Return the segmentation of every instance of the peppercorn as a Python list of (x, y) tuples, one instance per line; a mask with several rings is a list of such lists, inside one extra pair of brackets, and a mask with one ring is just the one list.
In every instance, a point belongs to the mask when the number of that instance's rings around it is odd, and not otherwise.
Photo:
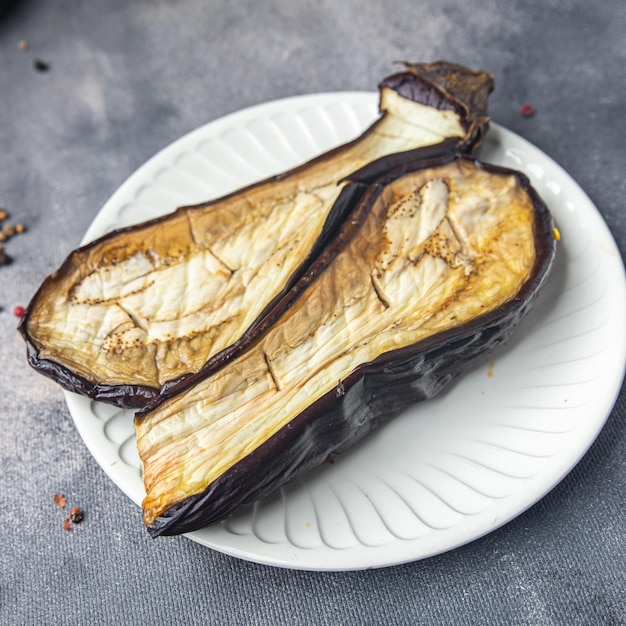
[(36, 71), (40, 72), (44, 72), (48, 71), (50, 67), (48, 63), (41, 59), (35, 59), (33, 62), (33, 66)]
[(76, 506), (77, 507), (72, 508), (70, 512), (70, 519), (72, 523), (76, 524), (80, 523), (83, 519), (83, 514), (80, 507)]

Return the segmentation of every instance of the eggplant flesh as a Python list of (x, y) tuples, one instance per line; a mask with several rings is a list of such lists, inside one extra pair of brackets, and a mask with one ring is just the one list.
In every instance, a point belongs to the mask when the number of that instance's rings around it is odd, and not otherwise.
[(308, 268), (365, 188), (347, 188), (346, 176), (368, 164), (366, 175), (374, 178), (412, 157), (413, 151), (421, 146), (452, 142), (461, 150), (472, 151), (487, 127), (486, 104), (494, 83), (491, 75), (443, 62), (432, 64), (406, 64), (405, 70), (380, 83), (380, 118), (359, 138), (300, 167), (214, 201), (179, 209), (170, 215), (137, 226), (115, 231), (73, 252), (53, 275), (46, 279), (30, 303), (19, 327), (26, 342), (30, 365), (72, 391), (125, 407), (139, 408), (190, 374), (215, 369), (250, 342), (264, 325), (264, 317)]
[(434, 396), (454, 377), (506, 339), (531, 306), (550, 269), (554, 253), (553, 221), (546, 207), (522, 174), (482, 163), (460, 154), (448, 154), (405, 166), (366, 188), (358, 203), (305, 276), (275, 309), (281, 313), (263, 336), (241, 354), (210, 375), (195, 377), (175, 394), (162, 397), (135, 416), (138, 449), (143, 468), (146, 494), (143, 504), (144, 521), (152, 535), (184, 533), (221, 520), (353, 444), (409, 404)]

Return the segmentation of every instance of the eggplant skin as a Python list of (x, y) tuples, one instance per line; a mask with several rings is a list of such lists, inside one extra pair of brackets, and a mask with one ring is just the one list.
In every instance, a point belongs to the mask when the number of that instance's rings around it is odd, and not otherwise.
[[(529, 274), (515, 295), (492, 311), (478, 316), (459, 326), (451, 328), (420, 341), (382, 354), (371, 361), (359, 365), (338, 382), (337, 386), (310, 404), (285, 426), (215, 479), (202, 491), (170, 506), (147, 526), (152, 537), (181, 534), (224, 520), (246, 505), (266, 496), (281, 486), (322, 464), (331, 456), (341, 453), (411, 405), (432, 398), (472, 365), (482, 360), (508, 338), (532, 307), (539, 291), (548, 277), (555, 255), (554, 223), (547, 207), (523, 174), (504, 168), (480, 163), (466, 156), (448, 155), (403, 166), (369, 187), (359, 203), (363, 210), (382, 194), (387, 184), (409, 172), (438, 165), (456, 159), (466, 160), (489, 172), (514, 176), (532, 203), (535, 258)], [(322, 272), (338, 254), (335, 250), (326, 257), (322, 253), (318, 266), (313, 266), (312, 272)], [(139, 412), (135, 419), (140, 426), (164, 400), (160, 399), (151, 407)], [(346, 244), (331, 242), (330, 247), (340, 247)], [(345, 233), (344, 242), (350, 240), (350, 234)]]
[[(141, 408), (200, 371), (206, 374), (241, 352), (265, 325), (264, 320), (276, 304), (306, 272), (365, 188), (356, 186), (343, 190), (341, 180), (362, 167), (362, 182), (372, 181), (404, 162), (414, 160), (421, 146), (433, 143), (471, 153), (480, 142), (488, 125), (487, 100), (494, 84), (493, 75), (442, 61), (430, 64), (405, 64), (404, 69), (380, 82), (380, 118), (358, 138), (289, 171), (210, 202), (179, 209), (168, 216), (112, 232), (72, 252), (59, 269), (40, 285), (19, 325), (30, 365), (68, 390), (102, 401), (130, 408)], [(263, 212), (272, 202), (282, 207), (304, 188), (309, 212), (292, 219), (279, 215), (285, 233), (276, 228), (268, 236), (278, 232), (276, 246), (264, 266), (229, 265), (220, 254), (225, 249), (252, 250), (251, 256), (257, 255), (258, 236), (240, 245), (230, 243), (244, 238), (250, 223), (273, 223)], [(184, 276), (194, 276), (195, 288), (186, 284), (183, 295), (169, 298), (181, 304), (173, 319), (162, 294), (176, 293), (181, 281), (170, 278), (178, 266), (190, 267), (195, 258), (195, 265)], [(299, 247), (294, 253), (279, 256), (299, 238)], [(239, 310), (229, 308), (242, 294), (245, 301)], [(265, 283), (246, 283), (249, 276), (264, 277)], [(196, 294), (202, 292), (205, 301), (197, 303)], [(319, 209), (315, 203), (324, 189)]]
[[(381, 82), (381, 87), (389, 87), (405, 98), (421, 102), (427, 102), (431, 106), (438, 108), (452, 108), (464, 120), (469, 147), (480, 144), (489, 127), (488, 98), (494, 87), (494, 77), (490, 73), (471, 70), (457, 64), (441, 61), (428, 64), (422, 63), (414, 63), (403, 61), (405, 71), (388, 77)], [(471, 153), (472, 149), (463, 151)]]

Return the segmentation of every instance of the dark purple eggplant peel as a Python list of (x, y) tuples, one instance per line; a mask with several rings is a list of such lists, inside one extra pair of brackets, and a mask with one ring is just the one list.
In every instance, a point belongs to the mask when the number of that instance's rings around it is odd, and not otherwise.
[(554, 224), (547, 208), (522, 173), (478, 162), (468, 155), (429, 148), (416, 155), (417, 159), (371, 182), (372, 170), (367, 167), (349, 177), (346, 189), (360, 189), (351, 211), (301, 279), (274, 306), (270, 322), (249, 346), (213, 372), (193, 375), (136, 414), (137, 447), (143, 465), (146, 494), (143, 504), (144, 522), (153, 536), (179, 534), (218, 522), (352, 445), (408, 406), (436, 395), (450, 381), (505, 340), (530, 309), (549, 272), (555, 252)]
[(487, 98), (493, 87), (492, 75), (443, 62), (431, 64), (405, 64), (404, 71), (384, 79), (380, 86), (380, 118), (357, 139), (290, 171), (208, 203), (182, 208), (167, 216), (113, 232), (72, 252), (58, 270), (44, 281), (27, 308), (20, 324), (31, 366), (69, 390), (121, 406), (138, 408), (182, 385), (187, 376), (208, 375), (243, 350), (267, 327), (267, 317), (313, 263), (368, 186), (348, 184), (349, 174), (369, 164), (362, 180), (366, 182), (414, 159), (421, 146), (434, 145), (471, 153), (487, 129)]

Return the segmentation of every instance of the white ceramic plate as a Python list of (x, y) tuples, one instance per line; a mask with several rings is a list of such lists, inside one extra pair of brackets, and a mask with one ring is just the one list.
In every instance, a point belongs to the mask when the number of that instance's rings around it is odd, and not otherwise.
[[(556, 265), (534, 309), (508, 344), (492, 355), (492, 361), (467, 373), (441, 396), (410, 409), (348, 453), (224, 523), (192, 533), (189, 537), (216, 550), (260, 563), (311, 570), (338, 570), (380, 567), (424, 558), (469, 542), (506, 523), (537, 501), (570, 471), (594, 440), (612, 409), (624, 374), (626, 347), (626, 295), (623, 262), (608, 229), (589, 199), (566, 173), (538, 149), (494, 123), (479, 156), (484, 160), (520, 169), (528, 175), (553, 212), (561, 234)], [(290, 167), (359, 134), (377, 115), (377, 96), (372, 93), (333, 93), (285, 99), (248, 109), (213, 122), (181, 138), (151, 159), (124, 183), (101, 210), (85, 236), (85, 242), (112, 229), (169, 212), (179, 205), (203, 201)], [(139, 504), (144, 496), (130, 413), (68, 393), (67, 401), (78, 430), (96, 459), (115, 483)]]

